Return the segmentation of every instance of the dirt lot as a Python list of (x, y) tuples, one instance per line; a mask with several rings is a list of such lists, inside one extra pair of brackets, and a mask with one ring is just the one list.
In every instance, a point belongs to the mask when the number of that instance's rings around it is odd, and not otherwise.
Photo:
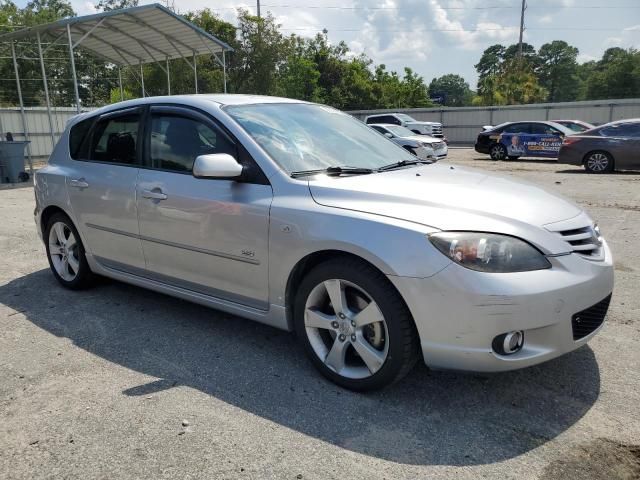
[(290, 334), (137, 288), (106, 281), (91, 290), (79, 293), (61, 290), (49, 272), (43, 249), (33, 226), (33, 191), (28, 187), (0, 190), (0, 246), (4, 258), (0, 272), (0, 479), (67, 478), (238, 478), (259, 479), (366, 478), (370, 479), (465, 478), (640, 478), (640, 253), (640, 173), (624, 173), (596, 176), (548, 161), (492, 162), (470, 150), (452, 149), (449, 162), (523, 178), (570, 197), (590, 211), (610, 243), (616, 259), (617, 284), (607, 325), (590, 345), (560, 359), (523, 371), (486, 376), (430, 371), (422, 365), (399, 384), (376, 394), (352, 394), (325, 381), (315, 372)]

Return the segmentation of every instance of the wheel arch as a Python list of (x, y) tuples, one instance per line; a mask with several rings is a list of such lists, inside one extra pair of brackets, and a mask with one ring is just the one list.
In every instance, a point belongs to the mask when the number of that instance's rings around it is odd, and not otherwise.
[[(386, 276), (383, 270), (374, 263), (354, 253), (337, 249), (326, 249), (313, 252), (308, 254), (297, 262), (289, 274), (286, 284), (285, 291), (285, 307), (287, 324), (290, 330), (293, 330), (293, 314), (296, 290), (295, 287), (314, 267), (326, 261), (341, 258), (357, 260), (370, 266)], [(393, 284), (389, 282), (392, 287), (397, 290)], [(401, 298), (403, 296), (398, 292)]]
[(68, 217), (69, 219), (74, 225), (77, 230), (77, 226), (70, 215), (62, 208), (56, 205), (50, 205), (45, 207), (40, 216), (40, 221), (41, 231), (44, 233), (49, 220), (53, 215), (57, 213), (61, 213)]

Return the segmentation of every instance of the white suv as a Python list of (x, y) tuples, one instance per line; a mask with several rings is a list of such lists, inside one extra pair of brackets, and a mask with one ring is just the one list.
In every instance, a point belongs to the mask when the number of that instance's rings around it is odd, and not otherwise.
[(410, 130), (415, 133), (425, 135), (429, 135), (446, 141), (443, 131), (442, 124), (438, 122), (433, 122), (419, 121), (404, 113), (390, 113), (386, 114), (377, 114), (366, 117), (365, 122), (367, 124), (390, 124), (402, 126)]

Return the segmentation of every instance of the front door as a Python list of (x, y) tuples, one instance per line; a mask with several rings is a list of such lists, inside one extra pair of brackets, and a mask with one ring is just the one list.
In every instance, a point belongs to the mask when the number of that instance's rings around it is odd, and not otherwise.
[(273, 191), (268, 183), (212, 179), (198, 179), (192, 176), (193, 162), (198, 155), (212, 153), (228, 153), (238, 158), (238, 146), (233, 139), (208, 117), (185, 107), (151, 107), (147, 121), (145, 168), (140, 170), (137, 188), (140, 233), (149, 276), (162, 282), (261, 309), (268, 309), (268, 244), (269, 214)]
[[(104, 265), (122, 270), (141, 269), (145, 266), (141, 243), (139, 239), (138, 216), (135, 197), (139, 163), (139, 139), (140, 113), (138, 109), (128, 109), (110, 113), (100, 117), (89, 132), (82, 121), (73, 127), (70, 132), (72, 143), (77, 142), (79, 149), (72, 149), (67, 179), (67, 188), (73, 213), (77, 221), (77, 226), (86, 240), (86, 247), (96, 260)], [(79, 135), (86, 138), (73, 138)]]

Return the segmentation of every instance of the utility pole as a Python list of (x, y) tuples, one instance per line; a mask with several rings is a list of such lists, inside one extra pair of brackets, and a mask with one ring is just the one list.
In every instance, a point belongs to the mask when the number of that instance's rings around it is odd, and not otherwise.
[(523, 54), (523, 43), (524, 23), (525, 11), (527, 7), (526, 4), (526, 0), (522, 0), (521, 19), (520, 26), (519, 41), (519, 45), (518, 54), (521, 61)]
[(258, 18), (261, 18), (260, 1), (261, 0), (257, 0), (257, 14)]

